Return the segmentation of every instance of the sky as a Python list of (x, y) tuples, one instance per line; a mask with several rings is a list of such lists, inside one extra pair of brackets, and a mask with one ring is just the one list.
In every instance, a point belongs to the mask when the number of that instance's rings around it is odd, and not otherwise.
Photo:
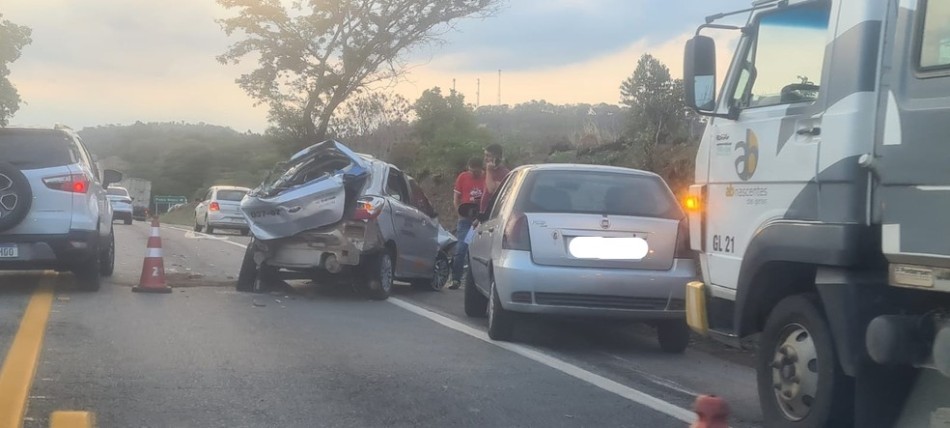
[[(33, 29), (33, 41), (13, 65), (10, 77), (25, 103), (11, 121), (13, 125), (48, 126), (59, 123), (78, 128), (97, 125), (168, 121), (200, 122), (228, 126), (240, 131), (260, 132), (267, 128), (266, 108), (258, 105), (233, 82), (243, 72), (253, 69), (253, 62), (227, 67), (214, 59), (236, 40), (226, 37), (215, 20), (231, 14), (211, 0), (0, 0), (0, 14), (6, 19)], [(424, 89), (439, 86), (446, 90), (454, 84), (470, 103), (498, 104), (500, 69), (501, 73), (501, 103), (509, 104), (542, 99), (555, 103), (619, 103), (619, 84), (632, 73), (641, 54), (651, 53), (669, 66), (675, 78), (681, 75), (683, 45), (708, 14), (747, 7), (748, 0), (506, 0), (497, 14), (489, 18), (461, 20), (442, 35), (443, 43), (417, 47), (405, 54), (408, 72), (400, 82), (389, 89), (414, 101)], [(730, 54), (720, 46), (723, 67)], [(477, 79), (481, 80), (480, 97), (477, 93)]]

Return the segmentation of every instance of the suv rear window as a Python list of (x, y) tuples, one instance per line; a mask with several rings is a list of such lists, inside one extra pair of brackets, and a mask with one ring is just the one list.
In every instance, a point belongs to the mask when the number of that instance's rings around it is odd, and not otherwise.
[(129, 196), (129, 192), (125, 189), (119, 188), (108, 188), (107, 190), (107, 194), (113, 196)]
[(69, 149), (72, 143), (69, 137), (61, 133), (55, 132), (17, 131), (0, 131), (0, 161), (5, 161), (23, 170), (47, 168), (72, 164), (75, 160)]
[(561, 171), (539, 171), (529, 176), (519, 197), (518, 206), (523, 212), (552, 213), (600, 214), (681, 219), (683, 214), (665, 183), (657, 177), (608, 172), (563, 170)]
[(230, 201), (241, 201), (248, 191), (238, 190), (218, 190), (216, 198), (217, 200)]

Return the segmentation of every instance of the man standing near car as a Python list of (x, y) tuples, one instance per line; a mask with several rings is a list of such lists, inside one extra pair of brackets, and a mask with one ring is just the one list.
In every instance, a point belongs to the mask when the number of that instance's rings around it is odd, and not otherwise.
[(504, 164), (502, 146), (498, 144), (491, 144), (484, 149), (485, 181), (485, 186), (486, 192), (480, 203), (480, 212), (487, 214), (488, 206), (491, 199), (502, 183), (510, 171)]
[(456, 253), (453, 259), (451, 276), (447, 288), (454, 290), (460, 287), (462, 273), (467, 256), (468, 244), (464, 242), (465, 238), (472, 226), (478, 211), (485, 192), (485, 180), (483, 160), (473, 156), (468, 162), (467, 170), (459, 174), (456, 180), (454, 191), (454, 204), (459, 215), (456, 234), (458, 241), (456, 248)]

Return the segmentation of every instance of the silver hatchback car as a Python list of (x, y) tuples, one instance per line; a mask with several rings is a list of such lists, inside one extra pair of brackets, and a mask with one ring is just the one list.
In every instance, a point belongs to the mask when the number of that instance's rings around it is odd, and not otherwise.
[(483, 215), (471, 241), (465, 288), (465, 312), (474, 317), (489, 316), (489, 337), (498, 340), (510, 340), (518, 314), (539, 314), (650, 322), (656, 325), (661, 348), (669, 352), (682, 352), (688, 344), (689, 330), (685, 322), (684, 285), (697, 276), (696, 265), (689, 248), (687, 220), (670, 189), (660, 177), (652, 173), (609, 166), (547, 164), (520, 167), (511, 172), (496, 194), (488, 213)]
[(280, 277), (280, 271), (288, 271), (320, 281), (329, 275), (351, 277), (374, 299), (388, 299), (395, 280), (407, 281), (420, 289), (439, 290), (447, 279), (454, 237), (440, 225), (427, 198), (415, 181), (393, 165), (352, 151), (337, 141), (326, 141), (301, 151), (279, 165), (259, 187), (251, 191), (241, 202), (241, 209), (248, 222), (253, 238), (245, 255), (237, 285), (238, 291), (260, 291)]

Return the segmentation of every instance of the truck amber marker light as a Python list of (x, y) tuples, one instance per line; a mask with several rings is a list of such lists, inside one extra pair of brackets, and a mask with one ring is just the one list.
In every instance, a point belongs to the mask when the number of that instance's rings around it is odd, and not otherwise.
[(690, 195), (685, 198), (684, 202), (684, 206), (688, 212), (697, 212), (701, 210), (701, 206), (699, 197), (695, 195)]

